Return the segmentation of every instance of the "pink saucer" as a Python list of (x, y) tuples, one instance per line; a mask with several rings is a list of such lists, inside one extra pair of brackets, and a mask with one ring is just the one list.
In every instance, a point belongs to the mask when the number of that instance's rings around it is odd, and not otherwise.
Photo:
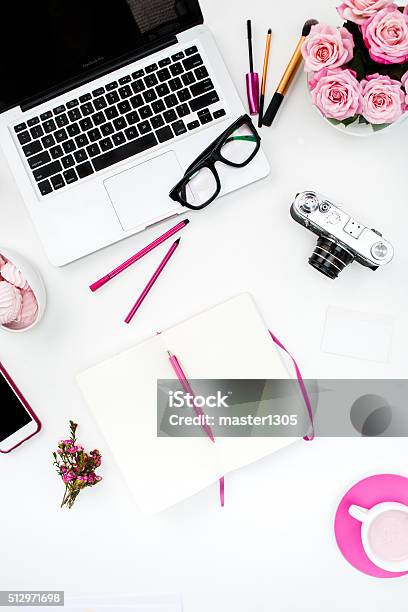
[(380, 569), (370, 561), (364, 550), (361, 539), (361, 524), (349, 515), (348, 510), (351, 504), (355, 504), (366, 508), (370, 508), (379, 503), (389, 501), (399, 502), (408, 505), (408, 478), (391, 474), (383, 474), (369, 477), (355, 484), (343, 497), (336, 512), (334, 528), (336, 540), (339, 548), (346, 560), (357, 569), (370, 576), (381, 578), (393, 578), (407, 575), (408, 572), (393, 573)]

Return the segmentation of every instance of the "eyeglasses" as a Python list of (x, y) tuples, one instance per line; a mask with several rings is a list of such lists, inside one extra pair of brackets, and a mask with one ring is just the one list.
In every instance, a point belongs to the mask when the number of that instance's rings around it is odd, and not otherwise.
[(251, 119), (248, 115), (243, 115), (237, 120), (204, 150), (202, 154), (192, 163), (186, 171), (183, 178), (179, 181), (171, 191), (169, 195), (171, 199), (192, 210), (199, 210), (209, 205), (219, 194), (221, 190), (221, 181), (215, 166), (217, 162), (236, 168), (241, 168), (249, 164), (259, 151), (261, 139), (256, 130)]

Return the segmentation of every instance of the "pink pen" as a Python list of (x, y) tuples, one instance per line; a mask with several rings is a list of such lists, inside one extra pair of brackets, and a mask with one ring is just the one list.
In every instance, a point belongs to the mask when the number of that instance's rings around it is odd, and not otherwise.
[(184, 228), (189, 222), (187, 218), (167, 231), (131, 257), (106, 275), (90, 285), (90, 289), (94, 292), (130, 266), (176, 233)]
[[(175, 355), (168, 351), (169, 359), (171, 365), (178, 379), (182, 386), (185, 393), (190, 394), (194, 399), (194, 394), (186, 376), (183, 371), (179, 361)], [(203, 431), (204, 431), (213, 443), (215, 440), (210, 426), (205, 423), (202, 426)], [(205, 417), (205, 414), (201, 408), (197, 406), (193, 398), (193, 408), (197, 416)]]
[(129, 324), (137, 311), (152, 288), (161, 273), (174, 253), (178, 246), (180, 242), (180, 238), (174, 242), (163, 259), (136, 302), (126, 317), (125, 322)]

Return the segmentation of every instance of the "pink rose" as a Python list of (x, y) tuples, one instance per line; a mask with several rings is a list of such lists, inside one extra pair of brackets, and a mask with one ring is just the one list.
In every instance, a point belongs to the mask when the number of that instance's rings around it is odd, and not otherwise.
[(363, 107), (362, 114), (371, 124), (388, 124), (393, 123), (401, 117), (405, 109), (405, 97), (400, 82), (392, 79), (388, 76), (384, 76), (377, 73), (369, 76), (361, 82)]
[(312, 100), (315, 105), (325, 117), (334, 119), (341, 121), (355, 116), (361, 113), (362, 105), (360, 85), (353, 71), (346, 69), (335, 68), (337, 69), (325, 69), (316, 74), (309, 84), (311, 91)]
[(313, 26), (302, 48), (302, 52), (305, 62), (305, 70), (308, 72), (317, 72), (324, 68), (335, 68), (343, 65), (351, 60), (353, 56), (354, 42), (353, 37), (350, 32), (344, 28), (336, 28), (328, 25), (318, 24)]
[(404, 13), (398, 10), (397, 5), (392, 4), (377, 13), (370, 19), (361, 26), (361, 29), (365, 43), (373, 60), (379, 63), (386, 64), (403, 63), (408, 60), (408, 15), (406, 9)]
[(360, 25), (387, 6), (393, 4), (394, 0), (345, 0), (337, 9), (338, 12), (343, 19), (356, 23)]

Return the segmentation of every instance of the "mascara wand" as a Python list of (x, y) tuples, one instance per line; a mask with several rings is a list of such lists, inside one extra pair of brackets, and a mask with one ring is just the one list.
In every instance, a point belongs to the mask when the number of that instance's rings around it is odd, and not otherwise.
[(314, 19), (310, 19), (303, 25), (302, 34), (294, 53), (287, 67), (263, 119), (262, 125), (271, 126), (295, 76), (302, 62), (302, 58), (301, 49), (304, 43), (305, 39), (310, 33), (312, 27), (318, 24), (318, 21)]
[(252, 27), (251, 20), (247, 20), (247, 33), (248, 43), (249, 65), (250, 72), (246, 74), (246, 83), (249, 111), (251, 115), (256, 115), (259, 111), (259, 77), (258, 73), (254, 72), (253, 52), (252, 43)]

